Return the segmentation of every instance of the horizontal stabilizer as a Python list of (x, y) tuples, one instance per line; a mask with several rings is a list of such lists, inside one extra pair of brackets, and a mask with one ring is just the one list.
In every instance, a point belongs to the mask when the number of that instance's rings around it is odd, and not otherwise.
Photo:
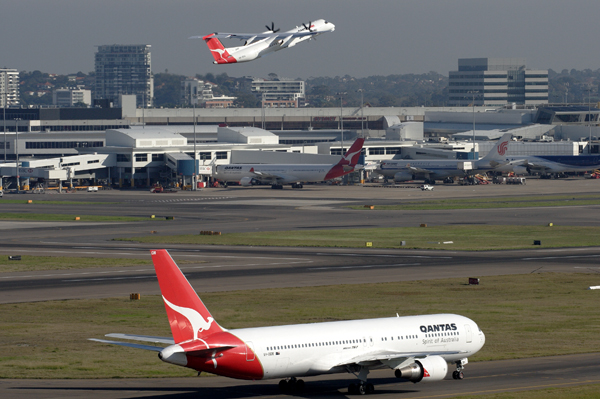
[(164, 348), (164, 347), (155, 346), (139, 344), (124, 342), (112, 341), (92, 338), (91, 337), (90, 341), (93, 341), (103, 343), (129, 347), (133, 348), (153, 351), (157, 352), (161, 352)]
[(216, 353), (224, 352), (225, 351), (233, 348), (236, 346), (222, 346), (218, 347), (213, 347), (208, 349), (204, 349), (189, 351), (184, 352), (188, 355), (196, 357), (205, 357), (210, 358), (214, 357)]
[(159, 337), (142, 335), (138, 335), (117, 333), (105, 334), (106, 337), (136, 341), (149, 342), (156, 344), (162, 344), (171, 345), (175, 343), (173, 339), (168, 337)]

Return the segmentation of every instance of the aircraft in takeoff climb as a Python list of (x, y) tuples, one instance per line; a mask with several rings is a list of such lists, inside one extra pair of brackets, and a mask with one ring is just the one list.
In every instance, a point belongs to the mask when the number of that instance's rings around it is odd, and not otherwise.
[(354, 171), (361, 157), (362, 148), (364, 143), (364, 138), (358, 138), (336, 164), (232, 164), (215, 166), (213, 172), (213, 177), (223, 182), (239, 182), (240, 185), (245, 186), (256, 184), (271, 184), (273, 189), (282, 189), (284, 184), (292, 184), (292, 188), (303, 188), (302, 182), (319, 182), (329, 180), (346, 175)]
[[(270, 27), (266, 25), (267, 31), (260, 33), (223, 33), (217, 32), (204, 36), (193, 36), (189, 39), (204, 39), (214, 58), (214, 64), (226, 64), (248, 62), (259, 58), (267, 54), (287, 48), (292, 47), (301, 42), (315, 38), (323, 33), (335, 31), (335, 25), (323, 19), (319, 19), (300, 26), (296, 26), (294, 29), (284, 32), (279, 32), (281, 29), (275, 29), (273, 21)], [(219, 39), (238, 39), (246, 41), (243, 46), (225, 48)]]
[[(449, 363), (454, 363), (457, 369), (452, 373), (453, 379), (463, 379), (463, 368), (469, 358), (484, 346), (485, 336), (475, 322), (463, 316), (452, 314), (439, 314), (396, 317), (263, 327), (228, 330), (218, 324), (166, 250), (150, 250), (173, 338), (123, 334), (108, 334), (107, 337), (150, 343), (145, 344), (97, 339), (93, 341), (155, 351), (162, 361), (196, 370), (244, 380), (281, 379), (278, 386), (285, 392), (300, 391), (305, 385), (301, 377), (347, 372), (354, 374), (359, 381), (350, 385), (349, 392), (356, 394), (372, 393), (375, 387), (366, 381), (370, 370), (385, 368), (393, 370), (396, 377), (416, 383), (439, 381), (446, 377)], [(156, 344), (169, 345), (162, 348)]]

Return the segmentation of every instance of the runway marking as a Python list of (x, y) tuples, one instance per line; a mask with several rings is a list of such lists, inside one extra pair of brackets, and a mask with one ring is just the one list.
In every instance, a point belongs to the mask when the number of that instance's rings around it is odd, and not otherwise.
[(413, 263), (411, 264), (391, 264), (373, 265), (351, 266), (329, 267), (324, 267), (308, 268), (308, 270), (329, 270), (350, 269), (362, 269), (371, 268), (386, 267), (409, 266), (419, 266), (422, 264), (418, 263)]
[(363, 257), (375, 257), (398, 258), (411, 258), (434, 259), (453, 259), (453, 257), (445, 256), (439, 256), (417, 255), (401, 255), (379, 254), (373, 254), (339, 253), (317, 253), (314, 255), (327, 256), (340, 256)]
[(128, 200), (124, 202), (129, 203), (138, 203), (142, 202), (147, 203), (163, 203), (186, 202), (198, 201), (213, 200), (218, 200), (235, 198), (237, 197), (218, 196), (220, 197), (213, 197), (179, 198), (166, 199), (154, 200)]

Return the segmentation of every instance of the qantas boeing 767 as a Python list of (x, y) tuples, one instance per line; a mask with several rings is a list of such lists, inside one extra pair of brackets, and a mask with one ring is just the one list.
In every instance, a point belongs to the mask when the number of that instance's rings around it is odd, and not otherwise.
[(486, 338), (474, 321), (456, 314), (438, 314), (329, 322), (226, 330), (217, 323), (166, 250), (151, 250), (151, 253), (173, 338), (108, 333), (108, 337), (169, 345), (165, 347), (125, 342), (91, 339), (100, 342), (156, 351), (161, 361), (197, 370), (234, 378), (247, 380), (280, 379), (279, 386), (285, 391), (300, 390), (304, 383), (299, 377), (348, 372), (356, 375), (358, 382), (349, 386), (349, 393), (363, 394), (373, 392), (374, 386), (366, 381), (369, 370), (385, 368), (393, 370), (396, 377), (416, 383), (438, 381), (446, 377), (449, 363), (455, 363), (456, 369), (452, 374), (454, 379), (463, 379), (462, 370), (469, 357), (481, 349)]

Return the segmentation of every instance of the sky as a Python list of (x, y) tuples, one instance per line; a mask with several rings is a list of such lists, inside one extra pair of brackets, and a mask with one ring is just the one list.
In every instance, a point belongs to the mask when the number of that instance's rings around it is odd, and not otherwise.
[[(270, 72), (288, 78), (331, 77), (348, 75), (359, 78), (376, 75), (437, 72), (445, 75), (457, 69), (457, 58), (525, 58), (528, 69), (599, 69), (598, 22), (600, 18), (600, 4), (596, 0), (241, 0), (2, 0), (0, 8), (0, 68), (63, 74), (94, 71), (95, 46), (107, 44), (150, 44), (153, 73), (168, 72), (190, 76), (209, 73), (239, 77), (243, 76), (266, 77)], [(290, 49), (282, 50), (251, 62), (231, 65), (212, 65), (213, 59), (203, 40), (189, 40), (190, 36), (205, 35), (216, 31), (243, 33), (261, 32), (272, 22), (284, 31), (320, 17), (336, 24), (336, 30)], [(241, 45), (239, 40), (224, 40), (225, 47)]]

